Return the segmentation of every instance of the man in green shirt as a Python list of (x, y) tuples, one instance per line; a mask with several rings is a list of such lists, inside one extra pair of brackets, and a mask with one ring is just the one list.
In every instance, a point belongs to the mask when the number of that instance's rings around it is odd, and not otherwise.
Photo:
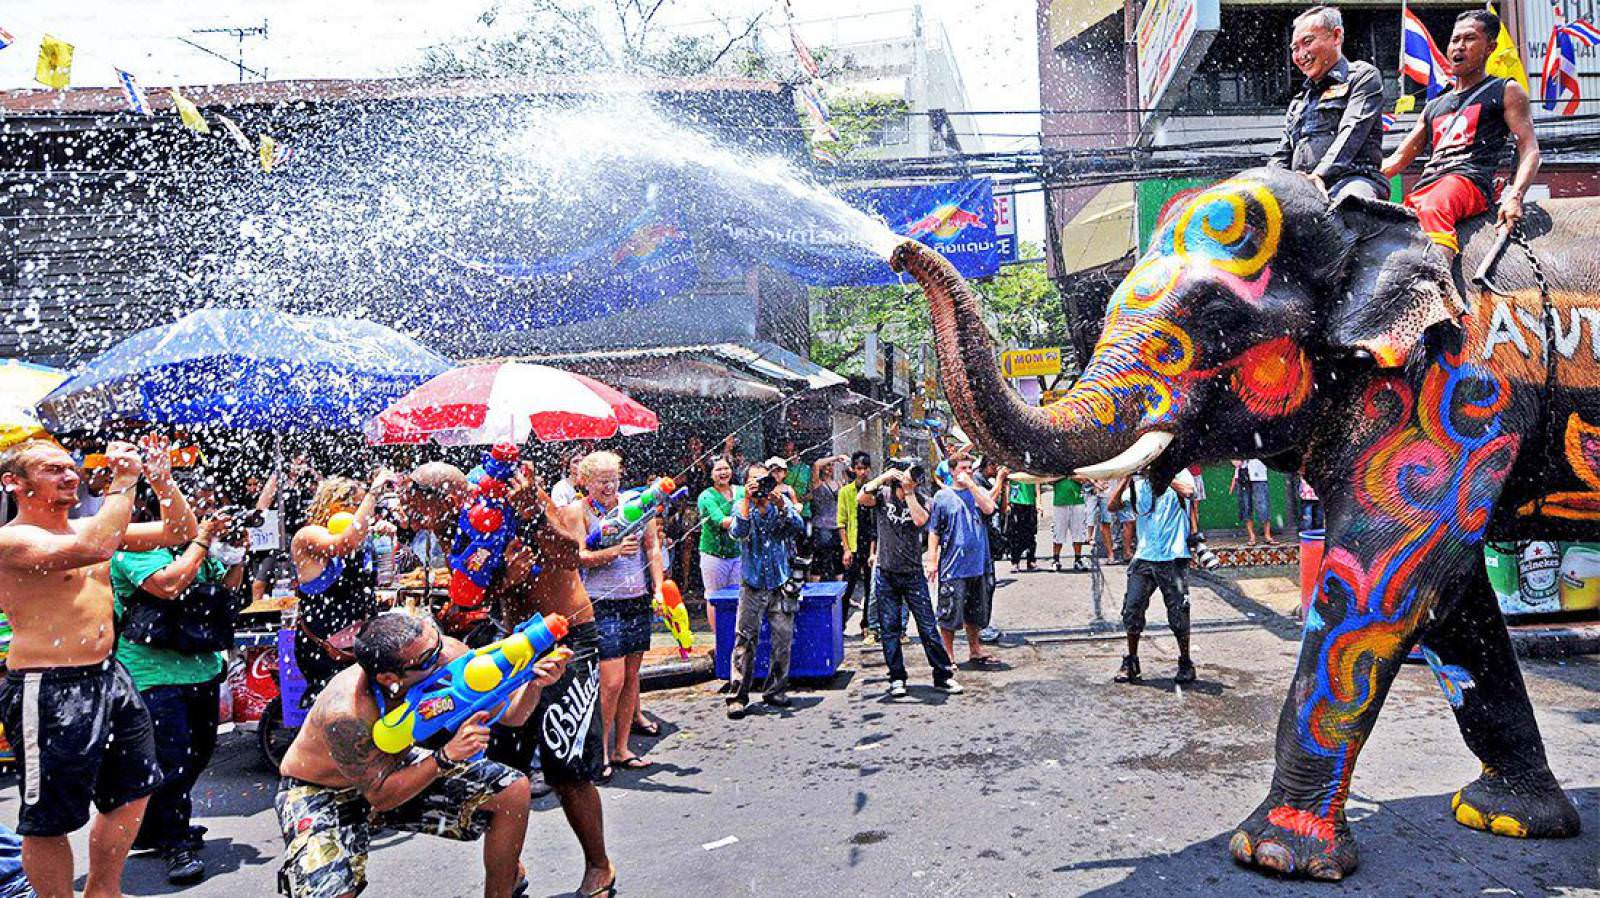
[(1074, 549), (1073, 571), (1086, 571), (1082, 558), (1084, 546), (1089, 543), (1089, 519), (1080, 484), (1070, 477), (1065, 477), (1052, 484), (1052, 559), (1054, 571), (1062, 572), (1061, 551), (1064, 544), (1071, 541)]
[(1007, 504), (1006, 533), (1013, 574), (1018, 573), (1022, 559), (1027, 557), (1027, 571), (1036, 570), (1036, 545), (1038, 524), (1037, 509), (1037, 485), (1009, 478)]
[[(157, 755), (166, 779), (151, 798), (133, 848), (159, 851), (167, 863), (169, 882), (180, 885), (196, 883), (205, 877), (205, 867), (198, 857), (203, 829), (191, 827), (192, 803), (190, 793), (216, 747), (219, 710), (218, 686), (226, 667), (222, 652), (187, 653), (118, 639), (115, 655), (130, 675), (151, 716)], [(195, 583), (218, 583), (235, 590), (243, 587), (245, 552), (242, 545), (229, 545), (221, 538), (228, 529), (228, 519), (214, 515), (200, 523), (198, 537), (177, 551), (165, 548), (139, 552), (118, 551), (109, 565), (115, 612), (120, 619), (130, 602), (176, 601)], [(231, 564), (216, 558), (226, 554)]]

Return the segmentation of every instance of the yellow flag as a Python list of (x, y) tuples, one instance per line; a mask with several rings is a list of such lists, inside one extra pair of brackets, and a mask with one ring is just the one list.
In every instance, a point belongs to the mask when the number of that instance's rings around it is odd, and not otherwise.
[(72, 45), (47, 34), (42, 39), (36, 70), (36, 81), (51, 89), (64, 90), (69, 86), (72, 61), (74, 49)]
[[(1486, 63), (1485, 70), (1488, 75), (1515, 80), (1526, 90), (1530, 87), (1525, 68), (1507, 28), (1502, 20), (1495, 47)], [(1490, 13), (1496, 13), (1492, 3), (1487, 6)]]
[(259, 159), (263, 172), (270, 173), (275, 161), (276, 140), (269, 135), (261, 134), (259, 144)]
[(204, 134), (210, 134), (209, 125), (194, 103), (180, 94), (176, 88), (170, 88), (169, 93), (184, 125), (192, 130)]
[(1402, 93), (1398, 98), (1395, 105), (1395, 114), (1399, 115), (1411, 112), (1415, 109), (1416, 101), (1414, 95)]

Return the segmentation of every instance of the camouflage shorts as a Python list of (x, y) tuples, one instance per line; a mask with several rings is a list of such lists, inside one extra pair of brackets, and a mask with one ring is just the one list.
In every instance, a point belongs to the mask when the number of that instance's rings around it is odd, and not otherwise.
[[(480, 760), (436, 780), (416, 796), (393, 810), (376, 815), (357, 789), (316, 785), (289, 777), (282, 778), (275, 803), (286, 847), (285, 860), (279, 878), (279, 892), (292, 898), (328, 898), (361, 892), (366, 886), (366, 864), (373, 830), (384, 828), (432, 835), (459, 841), (474, 841), (486, 832), (491, 815), (481, 807), (523, 775), (513, 769), (489, 760)], [(416, 763), (428, 755), (421, 749), (412, 749), (407, 763)]]

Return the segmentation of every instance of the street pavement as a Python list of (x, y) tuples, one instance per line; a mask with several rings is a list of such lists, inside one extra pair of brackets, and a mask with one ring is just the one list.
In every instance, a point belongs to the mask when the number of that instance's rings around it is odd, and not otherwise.
[[(889, 700), (881, 653), (847, 642), (847, 672), (826, 686), (798, 690), (792, 710), (758, 710), (742, 722), (725, 720), (714, 683), (645, 695), (646, 709), (666, 723), (660, 739), (634, 741), (655, 768), (619, 774), (604, 791), (608, 837), (622, 895), (874, 895), (1321, 896), (1600, 895), (1600, 660), (1590, 657), (1523, 662), (1553, 768), (1580, 808), (1585, 830), (1581, 838), (1557, 842), (1518, 841), (1467, 830), (1449, 818), (1448, 796), (1478, 773), (1430, 672), (1419, 665), (1405, 668), (1356, 770), (1349, 811), (1361, 844), (1362, 868), (1342, 885), (1285, 882), (1237, 868), (1225, 850), (1232, 828), (1260, 803), (1272, 775), (1273, 731), (1298, 648), (1295, 622), (1236, 590), (1194, 589), (1194, 650), (1201, 681), (1181, 689), (1172, 683), (1176, 652), (1156, 599), (1144, 651), (1145, 684), (1130, 686), (1110, 682), (1124, 648), (1114, 624), (1095, 620), (1091, 575), (1039, 571), (1008, 578), (1004, 564), (995, 621), (1009, 633), (999, 651), (1007, 670), (960, 673), (967, 694), (947, 697), (932, 690), (919, 648), (908, 645), (914, 683), (909, 698)], [(234, 897), (272, 894), (281, 844), (271, 808), (276, 781), (257, 758), (251, 737), (233, 733), (196, 792), (196, 819), (211, 828), (204, 857), (212, 876), (185, 894)], [(482, 894), (478, 848), (425, 837), (388, 834), (376, 842), (367, 895), (462, 896)], [(581, 855), (552, 798), (538, 800), (524, 855), (535, 895), (563, 894), (579, 882)], [(128, 895), (171, 894), (160, 860), (135, 856), (125, 879)], [(1121, 567), (1105, 568), (1103, 616), (1115, 621), (1124, 583)], [(0, 803), (0, 821), (15, 822), (17, 790), (9, 784)], [(81, 886), (87, 834), (75, 836)]]

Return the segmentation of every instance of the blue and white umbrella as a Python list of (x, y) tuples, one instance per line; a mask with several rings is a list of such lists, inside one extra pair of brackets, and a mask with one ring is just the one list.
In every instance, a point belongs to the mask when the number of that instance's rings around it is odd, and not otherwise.
[(210, 308), (196, 311), (171, 324), (140, 331), (98, 356), (41, 400), (37, 408), (41, 420), (53, 431), (92, 430), (116, 421), (132, 420), (173, 425), (205, 425), (264, 430), (351, 430), (424, 381), (453, 367), (450, 361), (412, 339), (382, 325), (361, 319), (292, 315), (264, 309)]

